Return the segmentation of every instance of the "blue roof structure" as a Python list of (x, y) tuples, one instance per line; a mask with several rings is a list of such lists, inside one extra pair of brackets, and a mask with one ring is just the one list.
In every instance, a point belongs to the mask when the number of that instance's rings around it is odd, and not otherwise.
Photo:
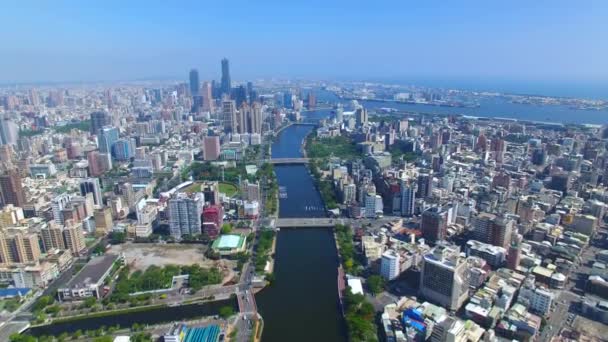
[(218, 325), (211, 325), (209, 326), (200, 328), (196, 327), (191, 328), (187, 328), (186, 334), (183, 342), (218, 342), (220, 334), (220, 329)]
[(11, 297), (21, 296), (25, 296), (31, 290), (28, 288), (7, 288), (3, 289), (0, 289), (0, 298)]

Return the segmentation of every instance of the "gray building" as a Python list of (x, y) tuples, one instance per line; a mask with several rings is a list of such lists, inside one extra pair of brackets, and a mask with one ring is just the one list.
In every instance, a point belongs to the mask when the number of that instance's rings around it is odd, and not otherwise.
[(194, 235), (201, 234), (202, 221), (201, 216), (203, 211), (204, 201), (204, 197), (203, 193), (196, 193), (189, 195), (185, 193), (178, 193), (175, 197), (169, 200), (168, 211), (170, 230), (170, 234), (175, 238), (179, 240), (184, 235)]

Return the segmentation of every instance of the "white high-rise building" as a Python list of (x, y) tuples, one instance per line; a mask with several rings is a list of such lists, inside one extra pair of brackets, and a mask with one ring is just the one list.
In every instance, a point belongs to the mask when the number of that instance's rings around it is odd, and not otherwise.
[(400, 257), (398, 253), (393, 250), (388, 250), (382, 254), (380, 269), (380, 273), (383, 278), (387, 280), (392, 280), (398, 277), (400, 273)]
[(423, 296), (428, 300), (443, 306), (448, 309), (454, 311), (458, 310), (468, 298), (469, 274), (466, 259), (460, 255), (460, 249), (456, 246), (452, 246), (438, 245), (431, 251), (424, 256), (422, 266), (422, 272), (420, 280), (420, 290)]
[(178, 193), (174, 198), (170, 199), (168, 207), (169, 209), (169, 217), (170, 233), (174, 238), (179, 239), (184, 235), (194, 235), (201, 234), (202, 221), (201, 216), (203, 211), (204, 201), (204, 197), (203, 193), (197, 193), (190, 195), (183, 193)]

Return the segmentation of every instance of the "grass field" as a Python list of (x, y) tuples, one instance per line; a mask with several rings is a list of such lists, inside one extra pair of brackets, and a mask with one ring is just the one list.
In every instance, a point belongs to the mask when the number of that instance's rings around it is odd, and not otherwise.
[(219, 191), (225, 194), (229, 197), (232, 197), (239, 192), (238, 188), (235, 184), (231, 183), (224, 182), (220, 182), (219, 185)]

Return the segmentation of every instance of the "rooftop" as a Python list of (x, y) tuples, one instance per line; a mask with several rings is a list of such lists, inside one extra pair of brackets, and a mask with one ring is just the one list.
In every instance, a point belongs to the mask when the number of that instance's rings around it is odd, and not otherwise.
[(93, 258), (66, 284), (65, 288), (73, 288), (82, 287), (91, 284), (95, 284), (101, 281), (101, 279), (112, 266), (119, 257), (118, 255), (107, 254), (103, 256)]
[(244, 237), (240, 235), (230, 234), (232, 235), (221, 235), (219, 239), (216, 240), (213, 244), (213, 248), (218, 249), (232, 249), (239, 248), (244, 242)]

